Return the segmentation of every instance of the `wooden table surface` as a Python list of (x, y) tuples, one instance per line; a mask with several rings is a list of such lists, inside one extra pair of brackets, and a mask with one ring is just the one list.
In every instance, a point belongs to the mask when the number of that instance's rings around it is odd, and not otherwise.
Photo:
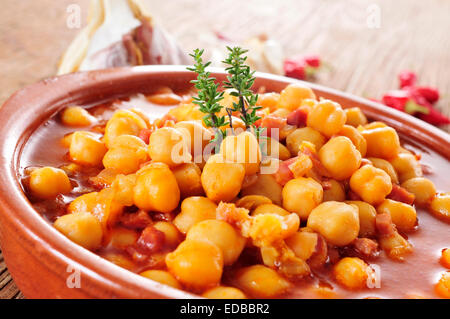
[[(315, 82), (362, 96), (379, 98), (384, 92), (397, 86), (396, 73), (405, 68), (418, 72), (420, 83), (438, 87), (443, 96), (438, 108), (450, 115), (450, 18), (450, 1), (442, 0), (378, 0), (310, 0), (306, 1), (294, 0), (228, 0), (224, 1), (212, 0), (147, 0), (150, 11), (158, 22), (176, 37), (182, 47), (190, 50), (196, 47), (207, 47), (209, 42), (208, 34), (219, 31), (241, 40), (261, 33), (265, 33), (282, 44), (286, 55), (303, 54), (318, 54), (333, 67), (333, 71), (321, 74)], [(84, 24), (87, 16), (88, 0), (2, 0), (0, 14), (0, 104), (17, 89), (55, 73), (57, 60), (79, 29), (67, 28), (67, 7), (71, 4), (79, 4)], [(9, 274), (0, 251), (0, 298), (23, 298)], [(380, 28), (371, 28), (373, 19), (379, 13)]]

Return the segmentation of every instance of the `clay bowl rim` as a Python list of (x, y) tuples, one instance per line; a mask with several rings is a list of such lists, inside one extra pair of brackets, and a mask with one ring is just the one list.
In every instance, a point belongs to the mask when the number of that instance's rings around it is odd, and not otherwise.
[[(91, 102), (146, 91), (145, 82), (149, 80), (185, 84), (194, 78), (194, 74), (186, 70), (186, 66), (140, 66), (75, 73), (46, 79), (19, 90), (8, 99), (0, 109), (0, 119), (8, 119), (0, 128), (0, 198), (1, 213), (18, 229), (22, 229), (22, 234), (53, 257), (57, 262), (75, 266), (93, 282), (119, 296), (134, 298), (145, 296), (168, 298), (194, 298), (198, 296), (148, 280), (142, 280), (141, 276), (124, 269), (102, 258), (74, 243), (56, 230), (35, 211), (23, 192), (18, 176), (20, 165), (20, 155), (31, 134), (45, 120), (67, 105), (79, 101), (89, 94)], [(262, 73), (256, 73), (255, 87), (265, 86), (270, 90), (279, 91), (290, 83), (302, 83), (312, 88), (317, 95), (338, 100), (345, 107), (361, 107), (368, 117), (387, 122), (403, 134), (411, 136), (417, 141), (436, 151), (446, 158), (450, 160), (450, 135), (424, 122), (406, 114), (371, 101), (346, 93), (319, 85), (279, 76)], [(211, 68), (211, 74), (219, 79), (225, 78), (223, 69)], [(134, 88), (117, 94), (104, 93), (116, 88), (119, 92), (125, 86)], [(52, 269), (52, 261), (42, 260), (48, 268)], [(68, 274), (57, 274), (60, 277)]]

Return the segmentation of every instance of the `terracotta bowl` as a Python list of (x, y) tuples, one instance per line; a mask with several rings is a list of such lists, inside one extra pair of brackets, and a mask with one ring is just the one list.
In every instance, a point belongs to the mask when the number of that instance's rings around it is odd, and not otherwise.
[[(154, 86), (165, 85), (175, 88), (187, 87), (194, 75), (181, 66), (144, 66), (146, 67), (123, 68), (72, 74), (47, 79), (18, 91), (0, 108), (0, 118), (2, 123), (0, 130), (0, 241), (6, 263), (11, 274), (17, 285), (26, 297), (31, 298), (191, 298), (196, 296), (142, 278), (103, 259), (70, 241), (51, 226), (35, 211), (22, 190), (18, 177), (18, 172), (23, 147), (34, 130), (47, 119), (68, 104), (87, 104), (140, 92), (145, 93)], [(442, 131), (412, 117), (370, 101), (324, 87), (307, 83), (318, 95), (335, 100), (345, 107), (360, 107), (370, 118), (384, 121), (397, 129), (400, 133), (411, 137), (420, 144), (428, 146), (450, 161), (450, 136)], [(279, 91), (295, 80), (266, 74), (257, 74), (256, 89), (263, 86), (269, 91)], [(70, 288), (67, 284), (74, 272), (73, 268), (80, 273), (80, 288)], [(219, 79), (224, 79), (224, 73), (217, 68), (212, 74)]]

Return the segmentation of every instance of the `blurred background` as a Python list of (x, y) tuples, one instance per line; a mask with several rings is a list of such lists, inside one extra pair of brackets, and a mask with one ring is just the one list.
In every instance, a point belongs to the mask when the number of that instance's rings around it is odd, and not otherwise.
[[(450, 1), (444, 0), (282, 0), (143, 0), (154, 21), (171, 33), (183, 50), (188, 52), (197, 47), (208, 49), (217, 44), (217, 34), (239, 43), (262, 34), (279, 43), (285, 57), (314, 54), (320, 56), (327, 66), (312, 80), (317, 83), (365, 97), (380, 99), (385, 92), (398, 87), (397, 73), (406, 68), (417, 73), (419, 84), (436, 87), (441, 92), (441, 98), (435, 107), (450, 116), (450, 18)], [(58, 61), (75, 36), (86, 24), (88, 14), (89, 0), (0, 0), (0, 105), (15, 91), (26, 85), (56, 74)], [(22, 297), (10, 277), (0, 254), (0, 298)], [(73, 23), (74, 8), (79, 11), (80, 23)], [(448, 131), (448, 125), (441, 127)]]

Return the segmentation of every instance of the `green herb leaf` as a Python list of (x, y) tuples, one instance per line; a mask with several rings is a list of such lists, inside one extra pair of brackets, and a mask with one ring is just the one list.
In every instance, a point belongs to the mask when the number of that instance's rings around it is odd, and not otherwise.
[[(216, 78), (210, 77), (210, 73), (205, 70), (212, 62), (208, 62), (204, 63), (202, 57), (204, 50), (195, 49), (193, 53), (189, 55), (194, 58), (195, 64), (191, 67), (187, 67), (187, 70), (198, 73), (197, 79), (191, 81), (198, 91), (198, 96), (193, 98), (193, 103), (199, 105), (199, 110), (207, 115), (203, 116), (203, 121), (206, 126), (214, 128), (220, 131), (220, 127), (227, 125), (225, 116), (218, 116), (217, 113), (219, 113), (222, 107), (219, 103), (223, 98), (223, 92), (218, 91), (219, 84), (215, 83)], [(218, 138), (217, 133), (213, 142)], [(222, 136), (225, 136), (225, 132), (221, 132)]]
[(245, 64), (247, 58), (245, 55), (248, 51), (238, 47), (226, 47), (229, 53), (228, 58), (221, 62), (229, 66), (225, 69), (228, 73), (227, 80), (223, 82), (224, 88), (234, 89), (230, 93), (231, 96), (238, 97), (238, 103), (233, 103), (232, 111), (238, 111), (242, 114), (240, 117), (244, 122), (248, 130), (260, 117), (256, 115), (256, 111), (262, 107), (255, 107), (259, 95), (253, 93), (251, 89), (255, 81), (254, 71), (251, 71), (249, 66)]

